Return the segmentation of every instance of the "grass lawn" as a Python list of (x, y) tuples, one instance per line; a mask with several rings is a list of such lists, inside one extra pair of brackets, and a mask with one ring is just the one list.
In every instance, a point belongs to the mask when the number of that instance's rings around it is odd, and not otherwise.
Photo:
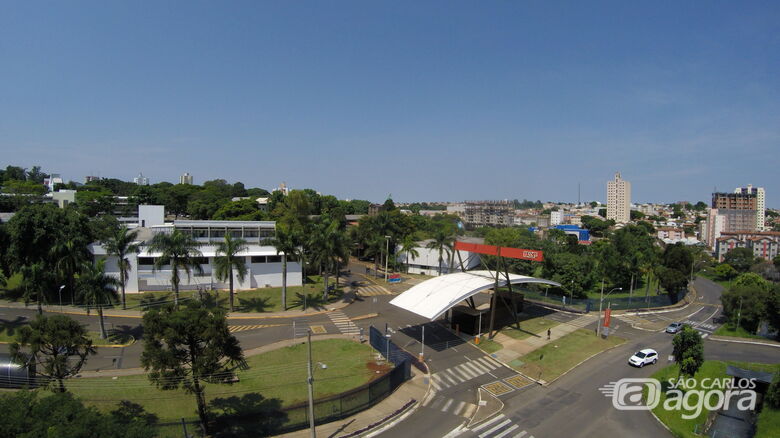
[(503, 345), (497, 342), (487, 339), (487, 337), (483, 337), (480, 342), (477, 346), (484, 351), (489, 354), (495, 353), (503, 348)]
[[(303, 286), (287, 286), (287, 308), (300, 310), (306, 308), (322, 308), (324, 304), (336, 302), (343, 296), (343, 292), (340, 288), (330, 292), (328, 302), (326, 303), (322, 300), (324, 285), (321, 276), (309, 276), (309, 282)], [(283, 311), (281, 301), (281, 287), (234, 291), (236, 311), (241, 312), (278, 312)], [(142, 308), (173, 301), (174, 292), (147, 292), (138, 294), (126, 294), (128, 308)], [(229, 291), (209, 291), (211, 302), (225, 309), (229, 308)], [(180, 298), (190, 298), (198, 293), (193, 291), (180, 291)], [(335, 282), (335, 277), (331, 277), (330, 282), (332, 286)], [(121, 308), (118, 304), (114, 308)]]
[(713, 273), (707, 270), (703, 270), (696, 274), (713, 281), (725, 289), (729, 289), (731, 284), (731, 280), (721, 280), (717, 279)]
[(560, 324), (559, 322), (541, 317), (534, 317), (536, 318), (525, 319), (520, 321), (520, 331), (513, 325), (505, 327), (500, 332), (515, 339), (525, 339), (535, 334), (546, 336), (546, 330), (554, 327)]
[(529, 353), (519, 358), (522, 363), (512, 367), (531, 377), (545, 380), (550, 382), (592, 355), (603, 351), (611, 347), (624, 343), (625, 339), (614, 336), (603, 339), (596, 336), (591, 330), (580, 329)]
[[(248, 369), (237, 373), (240, 382), (229, 384), (206, 384), (205, 392), (207, 401), (214, 406), (214, 400), (255, 394), (255, 398), (273, 401), (281, 406), (287, 406), (307, 400), (307, 349), (305, 344), (299, 344), (247, 358)], [(71, 379), (66, 382), (67, 389), (89, 404), (103, 411), (115, 409), (119, 400), (128, 400), (142, 405), (146, 411), (157, 415), (162, 423), (176, 421), (183, 417), (189, 419), (196, 418), (196, 404), (194, 396), (180, 389), (164, 391), (156, 388), (144, 374), (118, 377)], [(374, 351), (370, 346), (345, 340), (336, 339), (312, 342), (315, 385), (315, 398), (336, 394), (363, 385), (378, 376), (376, 370), (390, 369), (373, 363)]]
[(756, 428), (757, 430), (754, 438), (772, 438), (780, 435), (780, 409), (773, 409), (765, 405), (758, 417)]
[[(7, 343), (14, 342), (17, 334), (19, 330), (23, 325), (27, 325), (27, 321), (20, 318), (15, 319), (17, 320), (11, 321), (0, 319), (0, 342)], [(99, 332), (88, 332), (88, 334), (93, 341), (93, 345), (98, 346), (124, 344), (131, 341), (133, 337), (125, 336), (118, 336), (112, 335), (109, 330), (108, 336), (109, 335), (108, 339), (100, 339)]]
[(768, 338), (748, 332), (744, 328), (740, 327), (736, 327), (730, 324), (731, 323), (726, 323), (719, 327), (714, 333), (714, 335), (736, 337), (753, 339), (764, 340), (774, 340), (769, 338)]
[[(336, 302), (342, 298), (343, 289), (336, 289), (330, 292), (327, 303), (322, 300), (324, 285), (321, 276), (311, 275), (304, 286), (287, 286), (287, 308), (298, 310), (312, 308), (323, 308), (326, 304)], [(235, 291), (235, 304), (237, 312), (278, 312), (283, 311), (281, 303), (281, 287), (274, 287), (240, 291)], [(137, 310), (165, 303), (173, 302), (174, 294), (168, 291), (150, 292), (126, 294), (127, 308)], [(16, 274), (9, 279), (5, 288), (0, 288), (0, 299), (4, 299), (17, 302), (22, 300), (18, 287), (21, 281), (21, 276)], [(229, 306), (229, 291), (210, 291), (210, 301), (226, 310)], [(194, 291), (180, 291), (180, 298), (190, 298), (198, 293)], [(335, 277), (331, 276), (328, 280), (332, 287), (335, 283)], [(119, 300), (112, 306), (116, 309), (122, 308)], [(36, 302), (31, 302), (29, 306), (34, 307)], [(106, 306), (108, 310), (111, 306)]]
[[(697, 438), (701, 436), (694, 433), (694, 429), (703, 425), (707, 418), (708, 412), (704, 409), (697, 417), (690, 419), (684, 419), (681, 415), (695, 413), (695, 411), (688, 411), (666, 410), (663, 405), (667, 395), (662, 392), (658, 406), (653, 411), (664, 424), (672, 430), (675, 436), (683, 438)], [(693, 378), (698, 382), (705, 378), (726, 378), (726, 365), (733, 365), (748, 369), (773, 372), (780, 369), (780, 365), (773, 365), (735, 362), (705, 361), (701, 368)], [(769, 410), (763, 422), (765, 427), (771, 427), (766, 433), (760, 430), (756, 437), (769, 437), (776, 433), (778, 429), (771, 429), (780, 423), (780, 416), (777, 411)], [(678, 366), (675, 364), (662, 368), (651, 376), (664, 382), (671, 378), (677, 379), (678, 375)], [(691, 396), (691, 404), (695, 404), (694, 396)], [(699, 389), (697, 384), (697, 388), (685, 388), (688, 389)], [(761, 424), (761, 417), (758, 422)]]

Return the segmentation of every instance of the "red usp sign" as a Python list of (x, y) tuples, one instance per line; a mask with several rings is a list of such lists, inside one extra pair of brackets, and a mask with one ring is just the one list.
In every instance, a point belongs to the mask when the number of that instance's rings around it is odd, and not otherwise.
[(605, 316), (604, 318), (603, 325), (604, 327), (608, 327), (610, 326), (611, 318), (611, 308), (607, 308), (605, 312)]
[(544, 261), (543, 252), (539, 250), (522, 249), (507, 247), (502, 247), (456, 241), (454, 245), (455, 250), (472, 252), (481, 254), (499, 256), (518, 259), (536, 261)]

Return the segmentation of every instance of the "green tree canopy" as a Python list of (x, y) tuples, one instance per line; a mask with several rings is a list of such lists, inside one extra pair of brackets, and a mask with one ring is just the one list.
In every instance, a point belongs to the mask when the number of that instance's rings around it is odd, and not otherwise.
[(151, 438), (157, 436), (157, 417), (144, 411), (140, 405), (123, 400), (117, 409), (107, 414), (102, 413), (93, 407), (87, 407), (70, 393), (56, 393), (43, 397), (41, 393), (30, 391), (19, 391), (0, 395), (0, 410), (3, 414), (0, 418), (0, 436), (20, 438), (54, 437), (61, 438), (102, 438), (106, 437), (127, 438)]
[(730, 265), (739, 272), (747, 272), (755, 262), (755, 258), (751, 250), (747, 248), (734, 248), (726, 253), (724, 257), (724, 262)]
[[(37, 380), (41, 385), (51, 387), (54, 391), (65, 392), (64, 380), (79, 373), (82, 367), (86, 363), (88, 356), (96, 354), (95, 350), (84, 326), (73, 319), (64, 315), (39, 316), (28, 325), (22, 327), (10, 347), (11, 356), (17, 358), (17, 362), (35, 364), (35, 375), (43, 378)], [(57, 386), (52, 385), (57, 382)]]
[(680, 375), (693, 377), (704, 362), (703, 342), (700, 333), (691, 327), (686, 325), (673, 339), (673, 353), (675, 360), (679, 367)]
[(209, 434), (204, 383), (216, 384), (226, 382), (235, 368), (244, 363), (243, 354), (238, 341), (229, 331), (224, 311), (218, 308), (210, 308), (198, 301), (190, 301), (178, 309), (171, 307), (147, 311), (143, 317), (144, 335), (143, 339), (144, 345), (141, 362), (147, 372), (150, 380), (163, 390), (173, 390), (181, 387), (188, 393), (195, 395), (198, 413), (204, 433)]

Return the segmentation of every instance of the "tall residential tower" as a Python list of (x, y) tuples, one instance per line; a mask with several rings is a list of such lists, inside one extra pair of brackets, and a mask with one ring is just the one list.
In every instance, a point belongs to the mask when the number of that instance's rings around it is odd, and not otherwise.
[(620, 173), (616, 172), (614, 180), (607, 182), (607, 203), (606, 218), (614, 220), (617, 223), (628, 223), (630, 219), (631, 187), (630, 182), (622, 179)]
[(755, 208), (756, 212), (755, 217), (755, 231), (765, 231), (765, 213), (766, 209), (765, 204), (765, 190), (761, 187), (754, 187), (750, 184), (746, 187), (737, 187), (733, 193), (747, 195), (755, 195)]

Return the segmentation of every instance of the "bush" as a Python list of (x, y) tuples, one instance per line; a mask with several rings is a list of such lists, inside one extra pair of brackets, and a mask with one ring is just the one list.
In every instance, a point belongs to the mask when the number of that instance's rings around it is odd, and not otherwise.
[(774, 376), (773, 380), (765, 396), (765, 400), (769, 406), (775, 409), (780, 409), (780, 372), (776, 372)]
[(736, 277), (738, 273), (732, 266), (726, 263), (719, 264), (714, 270), (714, 274), (717, 279), (727, 281), (732, 279)]

